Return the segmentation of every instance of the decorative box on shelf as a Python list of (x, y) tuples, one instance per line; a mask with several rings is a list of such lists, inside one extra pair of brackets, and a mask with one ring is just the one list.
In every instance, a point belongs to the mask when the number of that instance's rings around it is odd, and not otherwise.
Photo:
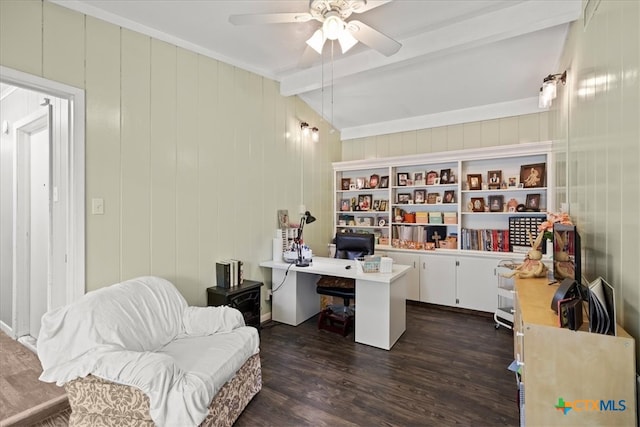
[(416, 223), (425, 224), (429, 222), (428, 215), (428, 213), (426, 212), (416, 212), (415, 217), (415, 221)]
[(440, 248), (445, 249), (456, 249), (457, 247), (457, 238), (453, 236), (448, 236), (445, 240), (441, 240), (439, 243)]
[(443, 222), (442, 212), (429, 212), (429, 223), (432, 224), (442, 224)]
[(444, 220), (444, 224), (457, 224), (457, 213), (455, 212), (444, 212), (443, 214)]

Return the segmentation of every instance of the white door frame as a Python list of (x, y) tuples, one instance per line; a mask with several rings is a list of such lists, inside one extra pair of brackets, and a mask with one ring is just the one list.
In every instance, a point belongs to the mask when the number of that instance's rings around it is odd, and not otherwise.
[(47, 299), (46, 304), (47, 310), (51, 308), (51, 266), (52, 262), (51, 251), (52, 228), (51, 205), (51, 179), (52, 169), (51, 160), (53, 152), (51, 142), (50, 106), (46, 106), (15, 123), (14, 153), (13, 202), (13, 215), (14, 223), (13, 244), (14, 250), (12, 288), (13, 286), (12, 316), (13, 332), (16, 337), (21, 337), (30, 334), (30, 314), (31, 282), (30, 271), (31, 259), (30, 255), (31, 241), (30, 218), (31, 214), (30, 199), (30, 189), (31, 173), (30, 162), (32, 146), (30, 142), (32, 134), (44, 129), (48, 129), (49, 157), (48, 183), (49, 201), (47, 216), (49, 233), (47, 240)]
[(69, 104), (69, 137), (60, 143), (68, 145), (66, 151), (68, 158), (68, 173), (65, 183), (68, 189), (68, 200), (66, 226), (64, 230), (57, 230), (57, 238), (64, 239), (66, 256), (66, 294), (65, 303), (73, 302), (85, 293), (85, 126), (85, 90), (29, 74), (6, 67), (0, 65), (0, 81), (12, 85), (37, 91), (68, 100)]

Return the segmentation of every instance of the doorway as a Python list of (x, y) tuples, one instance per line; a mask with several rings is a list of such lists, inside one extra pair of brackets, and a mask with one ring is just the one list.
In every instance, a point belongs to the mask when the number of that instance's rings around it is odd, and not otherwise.
[(0, 96), (2, 122), (0, 190), (0, 251), (2, 256), (0, 260), (0, 329), (14, 338), (38, 336), (41, 316), (47, 311), (72, 302), (85, 293), (85, 266), (84, 243), (85, 238), (84, 195), (84, 91), (79, 89), (0, 66), (0, 86), (11, 85), (17, 91), (32, 92), (31, 97), (37, 97), (37, 103), (25, 116), (11, 110), (17, 104), (5, 96)]
[(14, 264), (14, 303), (13, 318), (14, 332), (17, 337), (25, 337), (26, 344), (34, 344), (38, 337), (40, 328), (40, 320), (50, 305), (51, 284), (50, 280), (53, 261), (50, 256), (51, 240), (51, 156), (52, 151), (51, 117), (52, 107), (46, 98), (41, 108), (15, 124), (14, 139), (15, 178), (14, 185), (14, 245), (15, 249)]

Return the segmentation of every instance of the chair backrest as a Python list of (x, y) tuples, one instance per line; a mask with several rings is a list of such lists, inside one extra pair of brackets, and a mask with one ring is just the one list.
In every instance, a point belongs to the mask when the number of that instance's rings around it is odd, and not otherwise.
[(373, 255), (375, 248), (375, 236), (370, 233), (337, 233), (335, 241), (336, 250), (335, 254), (335, 258), (352, 259), (367, 255)]

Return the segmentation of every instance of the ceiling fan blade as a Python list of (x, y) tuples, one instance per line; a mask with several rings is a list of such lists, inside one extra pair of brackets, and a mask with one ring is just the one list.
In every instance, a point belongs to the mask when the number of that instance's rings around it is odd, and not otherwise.
[(361, 22), (362, 21), (353, 20), (347, 23), (347, 29), (350, 31), (354, 38), (366, 45), (380, 52), (386, 56), (390, 56), (396, 53), (402, 46), (400, 43), (393, 39)]
[(236, 25), (272, 24), (283, 23), (295, 23), (306, 22), (314, 18), (310, 13), (300, 12), (302, 13), (283, 13), (261, 14), (252, 14), (230, 15), (229, 18), (229, 22)]
[(365, 4), (357, 8), (353, 8), (353, 13), (363, 13), (392, 1), (393, 0), (367, 0)]

